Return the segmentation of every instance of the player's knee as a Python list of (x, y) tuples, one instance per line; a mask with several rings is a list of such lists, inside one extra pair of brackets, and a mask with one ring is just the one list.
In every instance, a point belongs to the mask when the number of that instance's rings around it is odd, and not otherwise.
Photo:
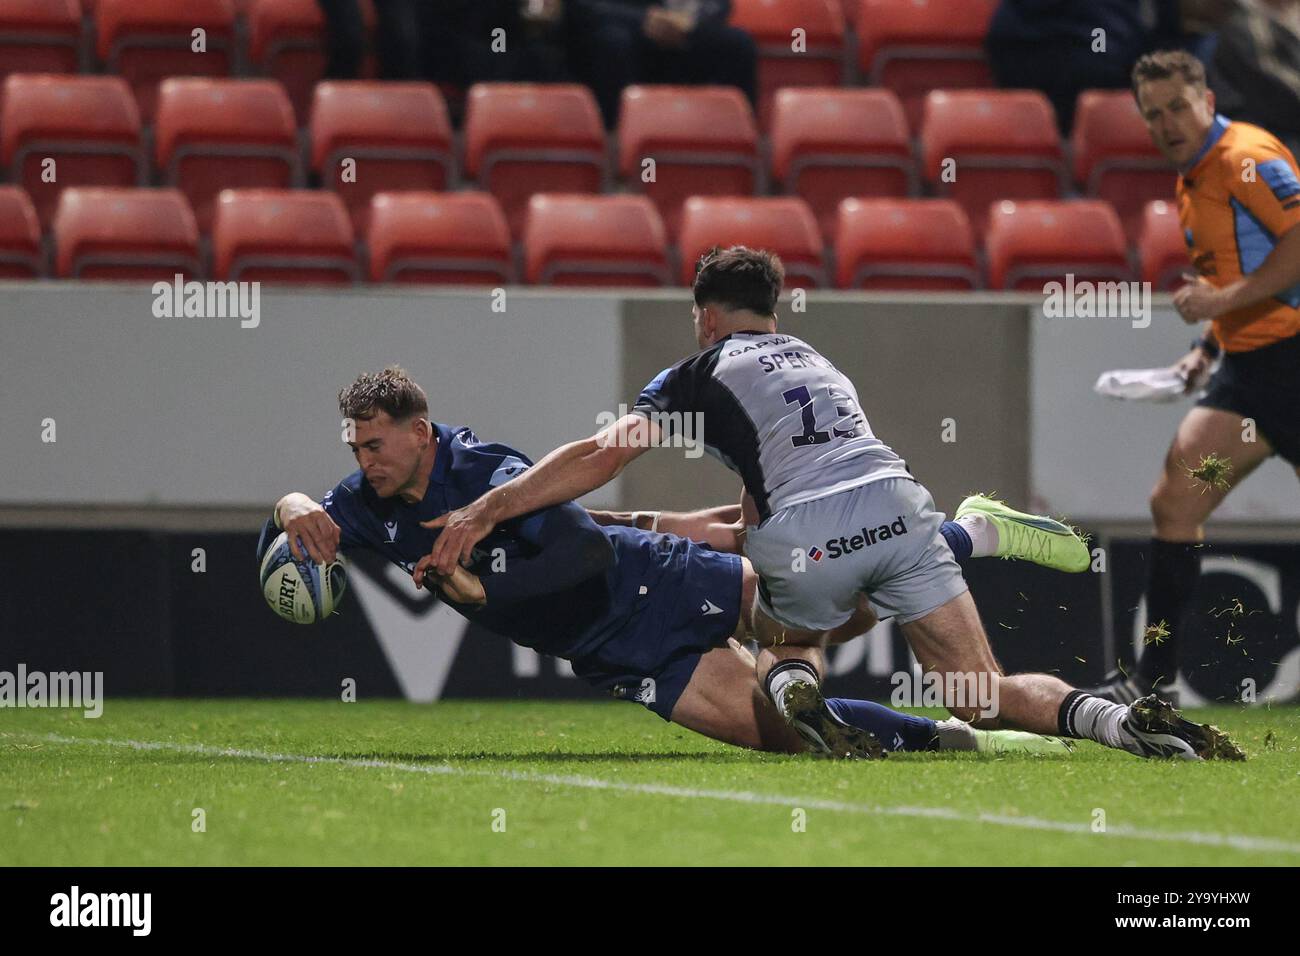
[(1172, 540), (1194, 535), (1207, 516), (1209, 509), (1200, 501), (1178, 493), (1168, 482), (1161, 482), (1153, 490), (1149, 502), (1154, 527), (1158, 536)]
[(1149, 497), (1149, 506), (1153, 520), (1157, 526), (1177, 524), (1186, 520), (1186, 505), (1171, 487), (1169, 481), (1160, 481), (1153, 489)]
[(1148, 498), (1148, 504), (1153, 521), (1158, 524), (1167, 519), (1172, 512), (1172, 503), (1163, 482), (1160, 482), (1153, 488)]

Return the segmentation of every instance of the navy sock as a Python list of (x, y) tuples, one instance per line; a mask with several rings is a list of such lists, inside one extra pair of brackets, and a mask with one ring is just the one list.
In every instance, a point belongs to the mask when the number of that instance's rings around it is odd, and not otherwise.
[(958, 562), (967, 560), (972, 556), (973, 544), (967, 531), (960, 525), (952, 521), (944, 521), (940, 530)]
[(853, 726), (869, 731), (876, 736), (886, 751), (920, 751), (938, 749), (938, 741), (935, 723), (932, 719), (904, 714), (883, 705), (864, 700), (835, 698), (826, 698), (827, 705), (839, 719)]
[(1178, 650), (1184, 622), (1184, 612), (1194, 597), (1199, 576), (1201, 545), (1193, 543), (1170, 542), (1152, 538), (1149, 554), (1147, 600), (1147, 624), (1151, 625), (1163, 620), (1170, 633), (1163, 641), (1145, 644), (1136, 670), (1148, 683), (1171, 682), (1176, 679), (1178, 671)]

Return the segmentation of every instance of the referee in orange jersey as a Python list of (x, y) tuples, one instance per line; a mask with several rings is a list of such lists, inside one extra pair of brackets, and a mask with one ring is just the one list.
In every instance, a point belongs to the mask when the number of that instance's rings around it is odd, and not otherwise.
[[(1183, 615), (1196, 587), (1204, 522), (1232, 488), (1275, 453), (1300, 470), (1300, 177), (1294, 155), (1269, 131), (1219, 115), (1201, 63), (1183, 51), (1161, 51), (1141, 57), (1132, 69), (1132, 89), (1156, 147), (1178, 169), (1177, 194), (1180, 220), (1197, 276), (1174, 294), (1174, 306), (1187, 324), (1208, 323), (1188, 354), (1173, 366), (1186, 377), (1189, 392), (1201, 385), (1215, 357), (1224, 356), (1205, 391), (1180, 424), (1150, 498), (1154, 526), (1147, 589), (1147, 625), (1164, 622), (1171, 635), (1160, 643), (1148, 642), (1133, 674), (1113, 673), (1093, 693), (1124, 703), (1176, 680)], [(1190, 477), (1187, 471), (1212, 453), (1232, 463), (1225, 483), (1217, 486)]]

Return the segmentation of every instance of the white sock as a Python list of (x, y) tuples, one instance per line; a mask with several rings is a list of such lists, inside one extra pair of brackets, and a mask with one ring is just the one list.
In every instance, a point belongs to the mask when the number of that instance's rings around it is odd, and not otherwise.
[(804, 682), (819, 686), (818, 676), (809, 663), (798, 659), (787, 659), (774, 666), (769, 673), (766, 684), (769, 695), (780, 713), (784, 713), (783, 695), (793, 682)]
[(939, 741), (939, 749), (945, 751), (974, 751), (978, 749), (977, 737), (975, 729), (965, 722), (955, 718), (950, 718), (935, 722), (936, 731)]
[(1128, 711), (1127, 705), (1107, 701), (1087, 694), (1081, 694), (1074, 702), (1066, 718), (1066, 724), (1071, 736), (1087, 738), (1107, 746), (1136, 753), (1141, 753), (1134, 740), (1123, 731), (1121, 724)]
[(977, 558), (996, 556), (999, 539), (998, 533), (992, 522), (984, 514), (972, 513), (956, 519), (955, 523), (961, 526), (966, 531), (972, 542), (972, 557)]

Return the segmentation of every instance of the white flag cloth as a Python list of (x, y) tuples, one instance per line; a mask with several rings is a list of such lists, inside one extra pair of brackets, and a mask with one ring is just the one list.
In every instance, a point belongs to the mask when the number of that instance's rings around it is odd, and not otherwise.
[(1166, 367), (1147, 369), (1125, 369), (1108, 371), (1101, 374), (1093, 388), (1098, 394), (1112, 398), (1162, 403), (1174, 401), (1187, 395), (1186, 382), (1181, 375)]

